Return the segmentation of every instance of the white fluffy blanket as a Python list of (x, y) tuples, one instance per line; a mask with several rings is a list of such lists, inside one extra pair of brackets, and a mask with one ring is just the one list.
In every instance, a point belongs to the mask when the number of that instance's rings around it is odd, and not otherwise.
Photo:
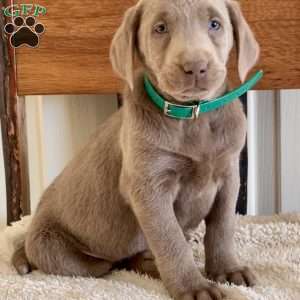
[[(254, 288), (235, 287), (226, 285), (222, 286), (228, 299), (237, 300), (284, 300), (288, 299), (295, 300), (300, 300), (300, 215), (284, 215), (271, 217), (237, 217), (237, 230), (235, 238), (238, 256), (243, 263), (252, 266), (259, 279), (259, 284)], [(101, 299), (114, 300), (144, 300), (153, 299), (170, 300), (167, 292), (160, 281), (153, 280), (136, 274), (124, 271), (114, 273), (102, 279), (68, 278), (53, 276), (49, 276), (36, 272), (24, 277), (17, 275), (9, 263), (14, 246), (23, 235), (30, 220), (25, 219), (11, 227), (3, 229), (0, 233), (0, 299), (7, 300), (23, 299), (27, 300), (34, 299), (95, 300)], [(193, 234), (190, 242), (195, 254), (195, 258), (200, 269), (203, 269), (204, 255), (203, 245), (204, 225), (202, 224)]]

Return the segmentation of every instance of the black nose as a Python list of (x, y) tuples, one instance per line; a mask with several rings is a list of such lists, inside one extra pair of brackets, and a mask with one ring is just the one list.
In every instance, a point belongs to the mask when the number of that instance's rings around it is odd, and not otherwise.
[(204, 61), (195, 61), (193, 62), (188, 62), (184, 63), (183, 68), (184, 72), (189, 75), (195, 75), (193, 76), (203, 77), (206, 75), (208, 67), (208, 63)]

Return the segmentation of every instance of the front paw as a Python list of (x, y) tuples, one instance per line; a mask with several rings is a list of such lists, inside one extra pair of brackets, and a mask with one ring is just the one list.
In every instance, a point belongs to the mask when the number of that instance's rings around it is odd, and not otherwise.
[(192, 291), (188, 292), (185, 293), (176, 298), (176, 300), (219, 300), (223, 299), (223, 295), (224, 296), (220, 290), (220, 289), (213, 285), (209, 285), (202, 287)]
[(214, 281), (222, 283), (226, 283), (227, 282), (240, 286), (253, 287), (256, 283), (256, 278), (252, 271), (247, 267), (241, 267), (233, 270), (221, 272), (222, 273), (209, 273), (208, 271), (208, 277)]

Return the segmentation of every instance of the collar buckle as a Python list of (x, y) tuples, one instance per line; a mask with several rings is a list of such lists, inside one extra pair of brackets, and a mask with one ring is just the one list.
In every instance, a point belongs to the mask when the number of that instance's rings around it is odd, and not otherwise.
[(200, 104), (201, 103), (188, 106), (176, 104), (171, 103), (167, 101), (165, 101), (164, 106), (164, 114), (169, 117), (174, 118), (179, 118), (172, 114), (172, 107), (189, 110), (193, 110), (191, 112), (191, 116), (181, 117), (181, 119), (192, 120), (192, 119), (196, 119), (199, 117), (200, 111)]
[(193, 107), (192, 115), (191, 119), (197, 119), (199, 117), (200, 111), (200, 103), (196, 105), (191, 106)]

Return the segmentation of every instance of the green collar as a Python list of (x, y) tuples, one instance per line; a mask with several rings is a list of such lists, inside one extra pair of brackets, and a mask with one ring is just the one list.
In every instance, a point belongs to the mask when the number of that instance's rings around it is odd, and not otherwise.
[(221, 97), (211, 100), (192, 101), (192, 104), (188, 105), (184, 105), (174, 104), (167, 101), (161, 96), (157, 92), (146, 75), (144, 77), (144, 83), (145, 89), (149, 97), (155, 105), (163, 111), (166, 116), (171, 117), (177, 119), (194, 119), (198, 118), (201, 113), (209, 112), (224, 106), (236, 100), (250, 89), (255, 86), (258, 81), (263, 77), (263, 71), (258, 71), (251, 79), (239, 87)]

